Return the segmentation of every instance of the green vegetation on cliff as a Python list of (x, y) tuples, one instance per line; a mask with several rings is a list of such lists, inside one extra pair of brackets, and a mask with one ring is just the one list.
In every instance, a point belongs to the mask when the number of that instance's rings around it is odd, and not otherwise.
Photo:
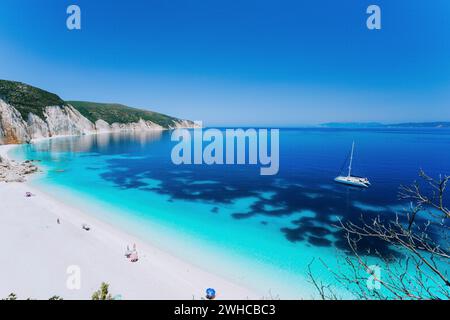
[(64, 101), (57, 95), (35, 87), (19, 82), (4, 80), (0, 80), (0, 98), (17, 109), (20, 113), (23, 119), (27, 121), (29, 113), (33, 113), (45, 121), (44, 113), (45, 107), (52, 106), (62, 106), (70, 104), (76, 109), (85, 117), (94, 123), (100, 119), (104, 120), (110, 124), (115, 123), (128, 123), (137, 122), (141, 119), (147, 121), (151, 121), (166, 128), (173, 125), (179, 119), (151, 111), (134, 108), (119, 104), (107, 103), (100, 103), (80, 101)]
[(29, 113), (33, 113), (44, 119), (43, 113), (46, 106), (61, 106), (65, 104), (63, 100), (57, 95), (20, 82), (4, 80), (0, 80), (0, 98), (9, 104), (14, 106), (20, 113), (23, 119), (27, 121)]
[(134, 108), (119, 104), (100, 103), (80, 101), (66, 101), (80, 112), (86, 118), (95, 123), (96, 120), (102, 119), (110, 124), (115, 123), (126, 123), (137, 122), (141, 119), (148, 121), (151, 121), (164, 127), (167, 127), (173, 125), (175, 118), (162, 114), (150, 111)]

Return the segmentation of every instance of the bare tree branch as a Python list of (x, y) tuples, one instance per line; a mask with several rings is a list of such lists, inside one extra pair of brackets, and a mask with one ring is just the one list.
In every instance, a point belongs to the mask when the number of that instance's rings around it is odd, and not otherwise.
[[(450, 176), (445, 175), (435, 179), (427, 175), (424, 171), (420, 170), (419, 175), (424, 186), (416, 181), (411, 186), (400, 186), (399, 199), (410, 201), (409, 209), (396, 214), (394, 218), (378, 216), (366, 222), (363, 215), (358, 222), (346, 221), (339, 221), (338, 227), (343, 231), (353, 257), (347, 256), (344, 259), (345, 270), (331, 270), (324, 264), (329, 271), (334, 275), (335, 279), (357, 298), (362, 299), (450, 299), (450, 284), (448, 272), (450, 266), (449, 231), (450, 211), (447, 207), (445, 200), (447, 184), (450, 180)], [(403, 257), (385, 257), (377, 252), (376, 254), (382, 263), (383, 277), (378, 278), (366, 272), (371, 269), (366, 257), (362, 256), (358, 248), (358, 243), (364, 239), (373, 239), (382, 241), (403, 255)], [(309, 278), (324, 300), (333, 296), (330, 287), (325, 285), (314, 278), (309, 264), (308, 269)], [(366, 285), (368, 276), (384, 290), (373, 290)]]

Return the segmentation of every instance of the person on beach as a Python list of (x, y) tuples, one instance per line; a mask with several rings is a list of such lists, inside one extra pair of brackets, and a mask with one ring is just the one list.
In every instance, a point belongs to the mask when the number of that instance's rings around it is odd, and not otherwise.
[(130, 257), (133, 252), (134, 251), (130, 250), (129, 246), (127, 245), (125, 253), (126, 258), (130, 258)]

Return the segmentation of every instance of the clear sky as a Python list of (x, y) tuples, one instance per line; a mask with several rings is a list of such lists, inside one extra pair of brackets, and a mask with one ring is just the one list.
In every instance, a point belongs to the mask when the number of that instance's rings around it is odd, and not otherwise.
[[(38, 0), (0, 0), (0, 78), (25, 82), (59, 94), (62, 98), (103, 102), (120, 102), (131, 106), (147, 108), (183, 118), (202, 120), (208, 125), (258, 125), (291, 126), (332, 121), (380, 121), (385, 122), (450, 120), (450, 0), (270, 0)], [(382, 30), (372, 32), (366, 28), (366, 7), (371, 4), (380, 5), (382, 12)], [(66, 27), (66, 8), (71, 4), (79, 5), (82, 12), (82, 31), (69, 31)]]

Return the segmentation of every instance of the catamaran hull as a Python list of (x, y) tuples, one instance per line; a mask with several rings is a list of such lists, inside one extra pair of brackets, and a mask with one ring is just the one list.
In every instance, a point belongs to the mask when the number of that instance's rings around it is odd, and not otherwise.
[(370, 184), (370, 183), (359, 180), (346, 177), (336, 177), (334, 180), (335, 182), (347, 185), (359, 187), (364, 188), (368, 188)]

